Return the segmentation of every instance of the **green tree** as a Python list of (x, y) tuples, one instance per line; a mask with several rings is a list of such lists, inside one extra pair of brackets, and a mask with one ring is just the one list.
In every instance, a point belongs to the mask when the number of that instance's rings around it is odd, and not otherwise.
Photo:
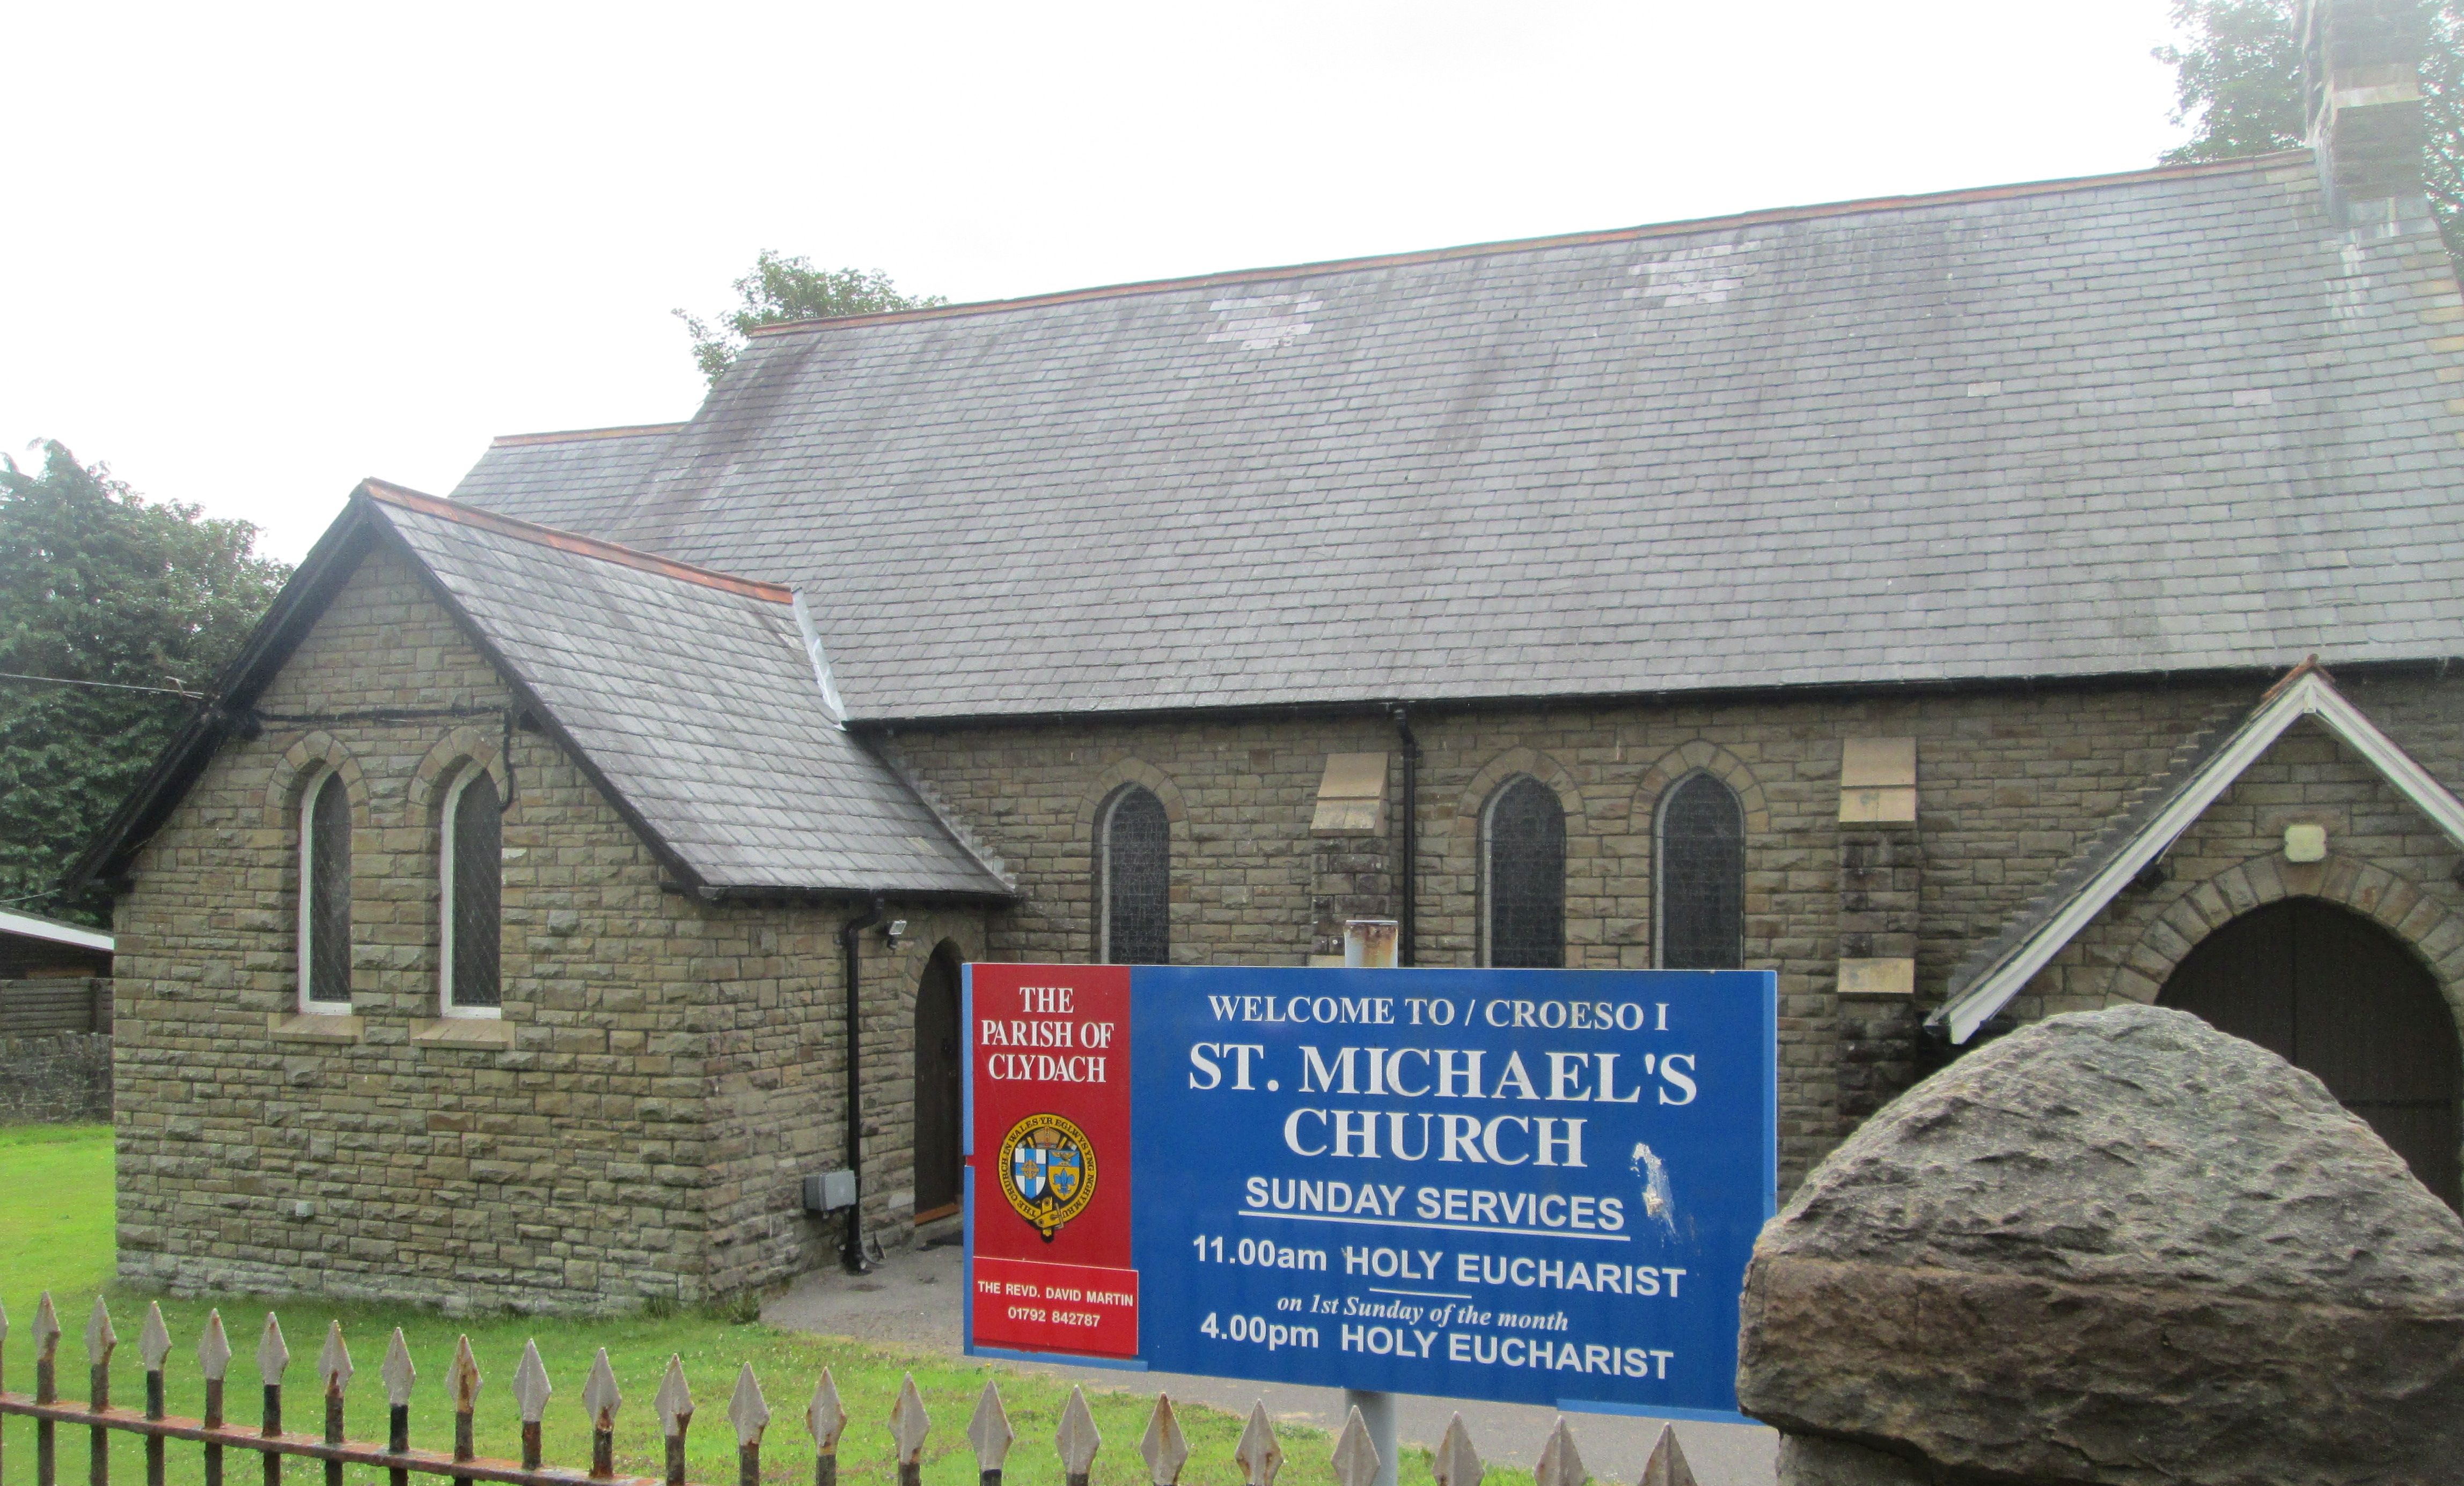
[(787, 257), (766, 248), (758, 254), (754, 270), (732, 282), (741, 301), (738, 308), (721, 317), (716, 328), (680, 308), (672, 311), (691, 332), (695, 363), (715, 387), (741, 348), (747, 336), (757, 327), (810, 320), (934, 307), (949, 302), (938, 296), (910, 296), (899, 292), (886, 273), (854, 269), (817, 269), (803, 256)]
[[(2192, 138), (2161, 157), (2167, 165), (2218, 160), (2296, 147), (2305, 143), (2307, 121), (2300, 78), (2299, 0), (2173, 0), (2170, 16), (2183, 43), (2155, 49), (2157, 59), (2176, 69), (2176, 104), (2171, 121), (2193, 127)], [(2450, 255), (2464, 266), (2464, 0), (2424, 0), (2420, 78), (2428, 144), (2424, 165), (2427, 194)]]
[[(47, 441), (38, 474), (0, 455), (0, 672), (12, 676), (0, 681), (0, 897), (43, 912), (101, 922), (99, 901), (64, 902), (50, 894), (63, 869), (95, 834), (188, 716), (194, 702), (137, 687), (200, 693), (231, 659), (288, 575), (288, 566), (253, 554), (258, 529), (245, 521), (205, 519), (194, 505), (145, 500), (100, 466), (83, 467), (64, 446)], [(27, 676), (108, 685), (54, 684), (14, 678)]]

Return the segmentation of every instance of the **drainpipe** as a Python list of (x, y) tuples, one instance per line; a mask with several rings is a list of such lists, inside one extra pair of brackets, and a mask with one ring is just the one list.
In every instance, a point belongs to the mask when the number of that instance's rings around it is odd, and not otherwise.
[(842, 1248), (842, 1262), (848, 1274), (865, 1274), (871, 1268), (865, 1256), (862, 1210), (862, 1118), (859, 1098), (861, 1029), (860, 997), (860, 934), (881, 921), (885, 915), (885, 897), (875, 893), (867, 911), (844, 924), (840, 934), (844, 956), (846, 1066), (846, 1120), (845, 1145), (848, 1167), (854, 1177), (856, 1199), (848, 1209)]
[(1402, 754), (1401, 795), (1401, 830), (1397, 963), (1406, 968), (1417, 965), (1417, 883), (1418, 778), (1421, 748), (1409, 723), (1408, 707), (1397, 704), (1393, 712)]

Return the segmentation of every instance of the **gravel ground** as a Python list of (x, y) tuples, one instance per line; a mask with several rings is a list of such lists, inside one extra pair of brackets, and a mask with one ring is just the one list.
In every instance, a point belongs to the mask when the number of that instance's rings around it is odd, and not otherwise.
[[(960, 1351), (962, 1283), (959, 1249), (950, 1246), (892, 1252), (881, 1271), (861, 1278), (832, 1272), (809, 1275), (789, 1294), (764, 1305), (763, 1320), (785, 1328), (957, 1355)], [(1276, 1419), (1333, 1431), (1342, 1420), (1339, 1389), (1260, 1384), (1248, 1381), (1062, 1365), (1004, 1364), (1097, 1386), (1168, 1393), (1241, 1413), (1261, 1398)], [(1460, 1411), (1484, 1457), (1529, 1466), (1556, 1414), (1547, 1408), (1405, 1396), (1397, 1401), (1397, 1431), (1404, 1444), (1435, 1447), (1452, 1414)], [(1769, 1429), (1679, 1421), (1678, 1437), (1701, 1486), (1773, 1486), (1776, 1433)], [(1584, 1413), (1570, 1417), (1585, 1461), (1595, 1477), (1626, 1486), (1639, 1475), (1662, 1421)]]

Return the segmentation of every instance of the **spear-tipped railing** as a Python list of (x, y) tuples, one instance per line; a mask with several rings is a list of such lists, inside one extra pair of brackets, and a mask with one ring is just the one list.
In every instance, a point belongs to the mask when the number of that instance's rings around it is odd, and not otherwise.
[[(113, 1405), (110, 1363), (118, 1339), (106, 1306), (99, 1297), (84, 1327), (90, 1377), (84, 1405), (57, 1397), (56, 1362), (61, 1332), (52, 1297), (42, 1296), (33, 1320), (34, 1387), (32, 1395), (7, 1391), (8, 1314), (0, 1307), (0, 1415), (23, 1415), (35, 1421), (35, 1486), (57, 1486), (56, 1429), (64, 1424), (90, 1430), (89, 1486), (109, 1486), (109, 1436), (120, 1431), (143, 1438), (147, 1486), (165, 1486), (165, 1446), (173, 1439), (200, 1445), (205, 1486), (221, 1486), (227, 1450), (256, 1453), (265, 1486), (280, 1486), (287, 1456), (320, 1461), (324, 1486), (341, 1486), (347, 1464), (385, 1469), (391, 1486), (407, 1486), (412, 1475), (516, 1486), (688, 1486), (684, 1445), (694, 1407), (680, 1357), (671, 1356), (652, 1402), (666, 1449), (663, 1476), (619, 1475), (614, 1469), (614, 1420), (622, 1400), (606, 1352), (599, 1349), (581, 1395), (593, 1438), (587, 1474), (542, 1464), (542, 1428), (554, 1388), (535, 1342), (526, 1342), (511, 1382), (521, 1442), (518, 1461), (479, 1457), (474, 1449), (474, 1418), (483, 1379), (467, 1336), (458, 1339), (446, 1385), (454, 1435), (450, 1453), (409, 1445), (411, 1394), (418, 1377), (402, 1330), (392, 1330), (380, 1372), (389, 1410), (384, 1445), (350, 1440), (343, 1405), (355, 1366), (340, 1321), (330, 1322), (316, 1365), (323, 1405), (319, 1431), (292, 1432), (284, 1425), (283, 1379), (292, 1358), (276, 1316), (267, 1314), (255, 1356), (264, 1397), (257, 1428), (236, 1427), (225, 1418), (225, 1379), (233, 1355), (219, 1311), (209, 1311), (195, 1351), (205, 1405), (199, 1420), (170, 1416), (165, 1410), (165, 1372), (174, 1343), (158, 1304), (150, 1307), (138, 1343), (145, 1375), (143, 1411)], [(761, 1486), (761, 1439), (772, 1415), (752, 1365), (740, 1367), (726, 1411), (737, 1447), (737, 1486)], [(986, 1382), (966, 1430), (981, 1486), (1001, 1486), (1015, 1433), (996, 1383)], [(1067, 1486), (1089, 1486), (1103, 1440), (1084, 1392), (1073, 1386), (1052, 1435)], [(932, 1422), (912, 1374), (905, 1376), (889, 1417), (898, 1486), (919, 1486)], [(838, 1452), (848, 1419), (830, 1370), (825, 1367), (803, 1415), (816, 1451), (814, 1486), (838, 1486)], [(1177, 1486), (1191, 1453), (1172, 1399), (1158, 1394), (1139, 1449), (1150, 1486)], [(1274, 1486), (1286, 1456), (1262, 1402), (1249, 1414), (1233, 1454), (1244, 1486)], [(1383, 1462), (1356, 1408), (1333, 1442), (1331, 1462), (1339, 1486), (1372, 1486)], [(1451, 1422), (1432, 1462), (1436, 1486), (1479, 1486), (1485, 1466), (1459, 1416)], [(1534, 1473), (1536, 1486), (1587, 1486), (1591, 1479), (1565, 1419), (1546, 1438)], [(1695, 1486), (1674, 1431), (1664, 1427), (1638, 1479), (1639, 1486)]]

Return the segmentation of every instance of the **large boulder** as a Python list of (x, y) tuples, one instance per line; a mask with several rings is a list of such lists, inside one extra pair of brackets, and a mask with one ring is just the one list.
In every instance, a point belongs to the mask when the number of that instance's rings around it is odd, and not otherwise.
[(2128, 1007), (2050, 1018), (1969, 1055), (1880, 1112), (1814, 1172), (1760, 1237), (1746, 1281), (1738, 1389), (1745, 1410), (1795, 1435), (1782, 1467), (1807, 1481), (2218, 1483), (2464, 1481), (2464, 1225), (2310, 1075), (2185, 1012)]

